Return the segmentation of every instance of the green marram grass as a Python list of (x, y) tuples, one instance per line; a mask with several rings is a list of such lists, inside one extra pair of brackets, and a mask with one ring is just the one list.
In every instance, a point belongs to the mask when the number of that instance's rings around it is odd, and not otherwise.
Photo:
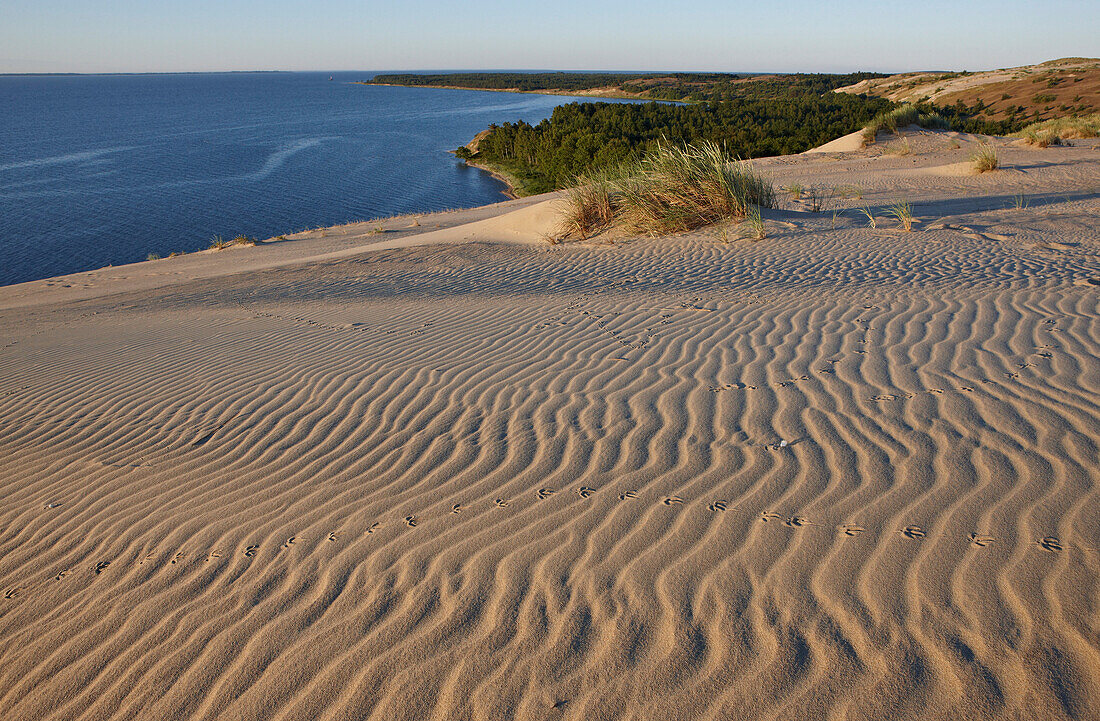
[(873, 143), (880, 132), (897, 133), (902, 128), (914, 124), (926, 129), (949, 129), (949, 124), (946, 118), (937, 113), (922, 113), (913, 104), (905, 104), (891, 110), (880, 113), (873, 118), (862, 130), (862, 138), (865, 143)]
[(1029, 144), (1043, 148), (1053, 145), (1060, 145), (1064, 140), (1100, 137), (1100, 112), (1085, 116), (1056, 118), (1030, 124), (1014, 135), (1023, 139)]
[(561, 228), (564, 235), (585, 238), (612, 227), (621, 228), (636, 235), (665, 235), (689, 231), (727, 218), (747, 218), (753, 207), (774, 208), (777, 204), (775, 187), (746, 163), (733, 160), (714, 142), (704, 142), (698, 145), (677, 146), (663, 142), (640, 160), (609, 170), (579, 178), (577, 187), (566, 192)]
[(985, 173), (999, 168), (999, 159), (995, 148), (990, 144), (983, 144), (971, 154), (971, 159), (974, 170), (979, 173)]

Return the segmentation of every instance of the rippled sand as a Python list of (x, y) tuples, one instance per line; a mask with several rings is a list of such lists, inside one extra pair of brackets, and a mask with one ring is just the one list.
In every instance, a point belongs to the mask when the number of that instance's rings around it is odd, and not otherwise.
[[(910, 156), (883, 155), (883, 142), (864, 151), (761, 160), (778, 184), (849, 186), (830, 203), (846, 213), (807, 213), (804, 199), (769, 214), (767, 240), (722, 243), (720, 227), (677, 238), (547, 245), (543, 197), (457, 213), (330, 229), (259, 246), (146, 263), (0, 289), (0, 719), (888, 719), (1096, 719), (1100, 701), (1100, 148), (999, 148), (1005, 169), (977, 177), (939, 171), (966, 159), (968, 136), (913, 135)], [(914, 204), (917, 232), (900, 233), (880, 208), (902, 198)], [(867, 204), (879, 218), (875, 230), (853, 208)]]

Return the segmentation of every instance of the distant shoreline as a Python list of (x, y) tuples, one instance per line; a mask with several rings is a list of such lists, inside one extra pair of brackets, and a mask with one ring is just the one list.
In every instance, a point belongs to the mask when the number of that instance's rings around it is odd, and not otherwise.
[(537, 90), (526, 90), (502, 88), (482, 88), (463, 86), (424, 85), (407, 85), (392, 83), (377, 83), (365, 81), (353, 81), (353, 83), (368, 86), (426, 89), (442, 89), (505, 93), (546, 95), (570, 97), (578, 97), (597, 101), (601, 99), (630, 100), (637, 100), (653, 102), (686, 103), (690, 101), (668, 101), (648, 98), (642, 95), (625, 93), (614, 93), (594, 94), (579, 92), (574, 92), (557, 89)]

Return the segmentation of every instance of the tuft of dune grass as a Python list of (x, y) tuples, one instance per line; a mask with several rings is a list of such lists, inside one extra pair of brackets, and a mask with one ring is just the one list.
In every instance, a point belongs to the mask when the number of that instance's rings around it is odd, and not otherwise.
[(971, 159), (974, 170), (980, 173), (988, 172), (999, 168), (999, 160), (995, 148), (989, 144), (983, 144), (971, 155)]
[(1030, 124), (1014, 135), (1023, 139), (1029, 144), (1044, 148), (1053, 145), (1060, 145), (1063, 140), (1091, 138), (1100, 136), (1100, 113), (1095, 113), (1089, 116), (1056, 118)]
[(220, 236), (215, 236), (212, 240), (209, 248), (219, 250), (235, 246), (239, 246), (252, 247), (261, 243), (255, 238), (241, 234), (231, 239), (227, 240)]
[(698, 145), (677, 146), (663, 143), (640, 160), (596, 175), (579, 178), (577, 187), (567, 191), (562, 216), (561, 229), (564, 234), (583, 238), (615, 226), (639, 235), (664, 235), (687, 231), (728, 218), (746, 218), (754, 207), (775, 208), (777, 200), (774, 186), (745, 163), (733, 160), (714, 142), (705, 142)]
[(923, 128), (934, 129), (949, 129), (949, 124), (946, 118), (937, 113), (921, 113), (913, 104), (907, 104), (878, 114), (862, 129), (862, 138), (865, 144), (873, 143), (879, 133), (884, 132), (897, 133), (900, 128), (915, 124)]

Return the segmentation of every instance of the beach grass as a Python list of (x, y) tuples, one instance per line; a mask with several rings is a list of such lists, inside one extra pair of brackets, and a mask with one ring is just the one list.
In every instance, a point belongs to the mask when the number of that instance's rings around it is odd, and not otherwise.
[(1062, 144), (1064, 140), (1092, 138), (1100, 136), (1100, 112), (1085, 116), (1056, 118), (1031, 124), (1025, 127), (1015, 135), (1031, 145), (1043, 148)]
[(908, 201), (900, 201), (887, 208), (887, 214), (897, 219), (905, 232), (911, 232), (914, 220), (911, 206)]
[(985, 173), (999, 168), (999, 159), (995, 148), (990, 144), (983, 144), (971, 154), (971, 159), (974, 170), (979, 173)]
[(732, 159), (715, 143), (705, 142), (698, 145), (678, 146), (663, 142), (640, 160), (594, 175), (579, 178), (577, 187), (567, 192), (562, 213), (561, 229), (564, 234), (585, 238), (615, 225), (638, 235), (665, 235), (687, 231), (728, 218), (746, 218), (754, 207), (772, 208), (777, 205), (775, 187), (746, 163)]
[(219, 250), (235, 246), (252, 247), (261, 243), (255, 238), (241, 234), (230, 239), (226, 239), (219, 235), (213, 238), (209, 247), (210, 249)]
[(948, 120), (938, 113), (921, 113), (915, 105), (906, 104), (877, 115), (862, 129), (862, 138), (865, 144), (873, 143), (879, 133), (884, 132), (897, 133), (899, 129), (914, 124), (923, 128), (934, 129), (949, 129)]

